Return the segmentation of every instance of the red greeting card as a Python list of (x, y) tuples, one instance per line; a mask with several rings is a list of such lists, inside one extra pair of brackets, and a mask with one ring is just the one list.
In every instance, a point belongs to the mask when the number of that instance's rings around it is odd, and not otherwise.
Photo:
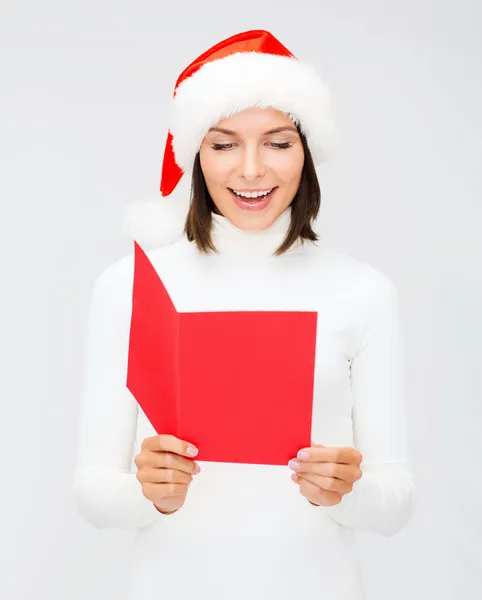
[(264, 464), (285, 465), (300, 449), (311, 445), (311, 435), (317, 312), (259, 311), (178, 313), (157, 272), (140, 246), (135, 242), (135, 262), (127, 380), (128, 387), (158, 434), (166, 432), (194, 444), (200, 449), (196, 460)]

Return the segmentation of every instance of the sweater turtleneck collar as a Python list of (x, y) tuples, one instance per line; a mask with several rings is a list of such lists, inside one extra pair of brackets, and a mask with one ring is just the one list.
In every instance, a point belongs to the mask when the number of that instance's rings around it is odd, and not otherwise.
[[(269, 227), (263, 230), (243, 230), (238, 228), (224, 216), (213, 213), (211, 234), (213, 242), (220, 255), (233, 255), (250, 257), (272, 256), (283, 241), (289, 228), (291, 220), (291, 207), (288, 207)], [(296, 247), (295, 243), (292, 248)]]

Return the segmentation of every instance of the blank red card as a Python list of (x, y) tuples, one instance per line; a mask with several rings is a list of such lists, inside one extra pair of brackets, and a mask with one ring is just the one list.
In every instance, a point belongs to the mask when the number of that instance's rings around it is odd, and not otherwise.
[(139, 245), (135, 242), (135, 262), (127, 380), (128, 387), (158, 434), (167, 433), (195, 444), (199, 450), (197, 460), (244, 463), (284, 465), (303, 447), (310, 446), (312, 418), (317, 312), (264, 311), (210, 312), (178, 313), (158, 274)]

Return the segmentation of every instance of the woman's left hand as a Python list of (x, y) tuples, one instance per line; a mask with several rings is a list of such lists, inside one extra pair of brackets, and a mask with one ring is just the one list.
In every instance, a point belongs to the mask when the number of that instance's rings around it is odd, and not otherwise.
[(314, 505), (331, 506), (339, 503), (344, 495), (352, 491), (353, 484), (363, 476), (360, 467), (362, 460), (362, 455), (352, 447), (326, 447), (312, 442), (312, 447), (300, 449), (296, 458), (289, 461), (288, 466), (295, 471), (291, 478), (299, 485), (301, 494)]

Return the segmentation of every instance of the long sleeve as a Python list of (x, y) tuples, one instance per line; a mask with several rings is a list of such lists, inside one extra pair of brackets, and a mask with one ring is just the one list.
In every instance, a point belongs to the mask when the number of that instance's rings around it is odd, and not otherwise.
[(415, 500), (414, 479), (410, 463), (404, 377), (405, 352), (399, 312), (397, 290), (388, 278), (365, 263), (362, 268), (362, 295), (364, 319), (359, 331), (357, 347), (351, 361), (351, 381), (353, 401), (354, 446), (363, 456), (361, 467), (363, 475), (354, 485), (352, 492), (343, 496), (339, 505), (324, 508), (337, 522), (350, 528), (375, 532), (388, 536), (395, 534), (406, 525), (412, 514)]
[(137, 408), (135, 400), (126, 387), (126, 380), (132, 287), (133, 263), (125, 259), (113, 265), (101, 274), (94, 285), (88, 319), (84, 354), (83, 377), (78, 435), (78, 453), (74, 484), (75, 498), (80, 514), (96, 528), (112, 528), (133, 529), (142, 527), (164, 517), (142, 493), (141, 485), (131, 469), (137, 422)]

